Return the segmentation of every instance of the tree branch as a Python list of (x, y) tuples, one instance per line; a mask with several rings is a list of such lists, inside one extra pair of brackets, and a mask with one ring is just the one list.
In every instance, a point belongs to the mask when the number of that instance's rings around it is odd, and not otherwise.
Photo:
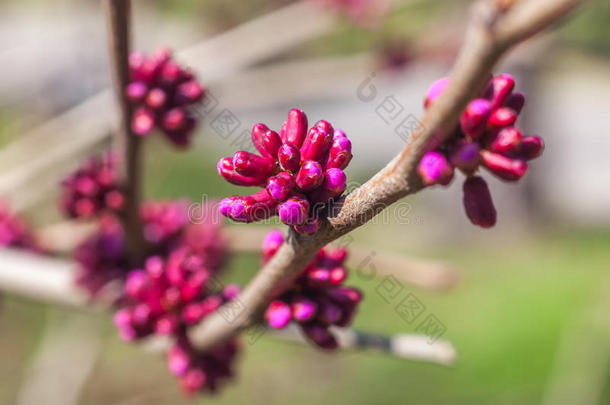
[(420, 190), (423, 186), (416, 172), (417, 164), (435, 138), (442, 142), (456, 125), (460, 114), (467, 104), (482, 88), (488, 79), (491, 70), (505, 51), (522, 40), (540, 31), (564, 16), (585, 0), (523, 0), (508, 10), (503, 9), (497, 0), (481, 0), (473, 6), (470, 24), (461, 50), (452, 72), (449, 86), (427, 111), (422, 120), (421, 124), (403, 150), (384, 168), (372, 178), (345, 198), (337, 207), (337, 213), (329, 218), (315, 235), (308, 237), (291, 232), (287, 241), (274, 256), (257, 274), (237, 298), (243, 309), (237, 318), (229, 322), (217, 312), (211, 315), (189, 332), (191, 338), (199, 350), (207, 350), (233, 336), (260, 319), (261, 313), (277, 291), (291, 282), (321, 247), (362, 225), (397, 200)]
[(119, 154), (119, 178), (125, 197), (125, 203), (123, 215), (126, 237), (126, 247), (129, 261), (135, 264), (144, 255), (146, 250), (139, 213), (141, 186), (141, 139), (133, 134), (130, 127), (132, 112), (132, 108), (125, 95), (125, 89), (129, 83), (130, 13), (131, 4), (129, 0), (103, 0), (107, 18), (109, 37), (111, 68), (114, 78), (115, 91), (120, 110), (120, 124), (115, 136), (115, 147)]

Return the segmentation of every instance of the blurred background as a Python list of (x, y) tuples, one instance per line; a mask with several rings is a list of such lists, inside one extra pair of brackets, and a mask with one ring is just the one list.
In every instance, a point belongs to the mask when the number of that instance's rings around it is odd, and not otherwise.
[[(472, 226), (462, 211), (460, 178), (447, 189), (433, 189), (408, 198), (382, 220), (372, 222), (352, 233), (354, 240), (374, 257), (379, 248), (406, 256), (452, 262), (459, 270), (459, 283), (447, 291), (428, 291), (406, 284), (405, 290), (413, 293), (446, 328), (443, 338), (452, 341), (459, 354), (452, 367), (416, 363), (381, 355), (354, 352), (330, 355), (265, 336), (243, 352), (238, 377), (216, 396), (185, 400), (161, 357), (120, 341), (107, 315), (81, 313), (6, 295), (0, 307), (0, 404), (28, 403), (28, 389), (37, 378), (82, 380), (79, 394), (63, 403), (101, 404), (232, 403), (270, 404), (404, 403), (423, 404), (604, 404), (610, 402), (610, 239), (610, 166), (606, 155), (610, 149), (610, 25), (610, 3), (595, 0), (555, 31), (530, 39), (507, 56), (495, 72), (512, 73), (528, 100), (519, 122), (524, 131), (544, 137), (546, 149), (522, 182), (507, 184), (488, 177), (498, 212), (498, 225), (488, 231)], [(424, 92), (433, 81), (448, 73), (462, 39), (470, 1), (406, 0), (389, 2), (387, 13), (356, 20), (329, 11), (309, 0), (237, 0), (140, 0), (134, 2), (134, 48), (149, 52), (161, 45), (171, 45), (179, 61), (190, 66), (209, 89), (213, 103), (201, 113), (204, 117), (192, 149), (180, 152), (158, 136), (146, 140), (145, 196), (152, 199), (224, 197), (241, 191), (216, 175), (215, 162), (243, 145), (243, 133), (260, 121), (277, 130), (291, 107), (303, 108), (311, 120), (326, 119), (349, 134), (354, 146), (354, 158), (347, 174), (354, 185), (367, 179), (393, 157), (406, 141), (394, 129), (404, 117), (422, 117)], [(104, 15), (98, 1), (58, 0), (54, 2), (3, 0), (0, 11), (0, 195), (38, 227), (60, 221), (56, 202), (59, 180), (93, 151), (106, 147), (116, 118), (110, 87)], [(407, 324), (377, 292), (381, 280), (353, 277), (349, 280), (367, 295), (354, 327), (380, 333), (414, 332), (417, 324)], [(245, 254), (232, 257), (230, 279), (246, 283), (259, 268), (258, 256)], [(239, 122), (230, 134), (214, 130), (213, 120), (226, 109)], [(389, 120), (380, 106), (390, 98), (402, 106), (401, 115)]]

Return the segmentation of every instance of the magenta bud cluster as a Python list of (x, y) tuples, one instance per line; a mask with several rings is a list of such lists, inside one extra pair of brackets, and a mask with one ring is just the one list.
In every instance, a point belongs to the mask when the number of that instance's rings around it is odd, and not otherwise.
[[(514, 125), (525, 104), (525, 95), (514, 91), (515, 80), (508, 73), (492, 77), (478, 98), (471, 101), (461, 113), (459, 125), (448, 140), (423, 156), (417, 168), (417, 172), (425, 185), (448, 185), (453, 178), (456, 168), (468, 177), (463, 187), (464, 195), (463, 201), (467, 216), (473, 224), (486, 228), (496, 224), (496, 213), (487, 184), (483, 178), (476, 175), (480, 166), (503, 181), (516, 181), (522, 178), (528, 170), (527, 162), (540, 156), (544, 149), (544, 142), (540, 137), (533, 135), (525, 135)], [(424, 104), (428, 109), (443, 92), (449, 83), (449, 78), (442, 78), (432, 84), (428, 91)]]
[(327, 121), (321, 120), (308, 129), (308, 118), (302, 110), (292, 109), (278, 133), (260, 123), (253, 126), (252, 133), (252, 141), (259, 154), (239, 150), (233, 156), (220, 159), (217, 166), (219, 174), (229, 182), (236, 185), (263, 187), (252, 195), (228, 197), (220, 202), (219, 209), (221, 214), (238, 222), (252, 222), (264, 220), (277, 215), (284, 224), (291, 226), (299, 233), (310, 234), (317, 232), (320, 222), (317, 214), (320, 208), (343, 193), (346, 187), (346, 176), (343, 170), (347, 167), (352, 157), (350, 141), (343, 131), (336, 129)]
[(10, 209), (8, 203), (0, 201), (0, 248), (12, 248), (23, 249), (39, 253), (43, 253), (44, 252), (34, 235), (30, 230), (28, 225), (25, 220), (18, 215), (14, 214)]
[(113, 150), (109, 150), (100, 155), (92, 157), (61, 182), (62, 194), (60, 200), (60, 208), (69, 218), (91, 218), (106, 213), (117, 213), (122, 210), (125, 197), (118, 184), (117, 177), (117, 155)]
[[(271, 328), (280, 329), (285, 327), (291, 322), (296, 322), (311, 342), (324, 349), (335, 349), (339, 345), (329, 329), (330, 325), (344, 327), (350, 325), (363, 295), (359, 290), (343, 285), (348, 273), (344, 265), (348, 252), (341, 248), (335, 250), (321, 249), (313, 261), (309, 263), (292, 286), (274, 299), (269, 305), (265, 312), (266, 321)], [(280, 231), (274, 230), (267, 235), (263, 243), (262, 254), (263, 263), (268, 261), (277, 251), (283, 243), (283, 236)]]
[(239, 347), (236, 340), (230, 340), (219, 345), (213, 351), (206, 353), (198, 352), (190, 343), (185, 334), (182, 334), (168, 351), (167, 356), (167, 362), (170, 373), (176, 376), (184, 393), (190, 396), (205, 391), (213, 393), (219, 388), (220, 383), (233, 377), (234, 373), (232, 367), (239, 352)]
[(156, 126), (177, 146), (188, 146), (190, 142), (190, 136), (196, 126), (196, 118), (189, 108), (202, 101), (205, 96), (205, 90), (195, 78), (192, 72), (182, 67), (172, 59), (171, 54), (167, 49), (162, 49), (149, 56), (134, 51), (129, 57), (130, 77), (130, 82), (125, 90), (125, 96), (134, 108), (131, 124), (131, 129), (136, 136), (148, 136)]

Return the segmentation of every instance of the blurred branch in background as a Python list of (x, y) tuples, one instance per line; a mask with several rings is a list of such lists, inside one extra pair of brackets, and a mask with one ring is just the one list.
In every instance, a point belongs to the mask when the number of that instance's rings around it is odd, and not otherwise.
[[(34, 300), (84, 310), (108, 310), (113, 299), (111, 287), (98, 299), (90, 301), (88, 296), (74, 285), (74, 276), (75, 266), (72, 262), (65, 260), (38, 256), (33, 254), (5, 249), (0, 252), (0, 291)], [(342, 348), (358, 350), (380, 350), (394, 356), (410, 360), (430, 362), (445, 365), (451, 364), (455, 357), (455, 351), (448, 341), (438, 340), (432, 344), (426, 343), (430, 336), (406, 335), (386, 336), (348, 330), (338, 329)], [(165, 351), (168, 342), (163, 339), (152, 338), (145, 347), (154, 351)], [(289, 334), (282, 337), (305, 344), (305, 340)]]

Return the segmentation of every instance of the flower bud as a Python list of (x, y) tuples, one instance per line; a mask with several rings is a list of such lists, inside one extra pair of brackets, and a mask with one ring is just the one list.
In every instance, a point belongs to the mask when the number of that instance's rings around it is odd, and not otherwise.
[(286, 172), (281, 172), (274, 176), (269, 178), (267, 184), (267, 189), (272, 198), (278, 201), (284, 201), (291, 194), (294, 187), (296, 183), (295, 182), (292, 175)]
[(158, 110), (162, 109), (165, 105), (167, 101), (167, 93), (163, 89), (159, 88), (152, 88), (146, 96), (145, 102), (146, 106), (154, 110)]
[(301, 297), (294, 300), (291, 305), (292, 316), (296, 321), (301, 322), (306, 322), (312, 319), (316, 314), (318, 307), (317, 303), (309, 299)]
[(481, 153), (482, 161), (484, 165), (491, 173), (504, 180), (511, 181), (515, 181), (521, 178), (527, 171), (527, 163), (520, 160), (515, 160), (502, 155), (484, 150), (482, 150)]
[(262, 143), (265, 150), (268, 154), (270, 158), (274, 160), (277, 158), (279, 149), (282, 145), (281, 139), (278, 133), (271, 130), (267, 130), (264, 134), (262, 138)]
[(469, 103), (465, 110), (462, 113), (460, 117), (460, 123), (462, 131), (474, 139), (478, 139), (482, 134), (486, 127), (487, 121), (491, 113), (490, 101), (483, 99), (475, 99)]
[(494, 77), (490, 80), (488, 85), (484, 93), (485, 98), (491, 102), (492, 111), (499, 107), (503, 105), (512, 91), (515, 84), (514, 80), (511, 75), (505, 74), (501, 74)]
[(265, 133), (269, 130), (267, 126), (261, 123), (258, 123), (253, 126), (251, 133), (251, 139), (253, 144), (256, 148), (261, 154), (263, 156), (271, 159), (275, 159), (275, 155), (269, 153), (266, 149), (263, 144), (263, 137)]
[(450, 160), (451, 164), (467, 172), (473, 171), (478, 167), (480, 160), (480, 148), (478, 143), (462, 139), (453, 146), (450, 153)]
[(307, 281), (309, 286), (316, 287), (324, 287), (330, 285), (330, 270), (326, 268), (318, 267), (320, 268), (314, 268), (307, 272)]
[(132, 103), (139, 103), (143, 101), (148, 91), (148, 88), (145, 83), (141, 82), (131, 82), (127, 87), (125, 91), (126, 96), (128, 100)]
[(321, 322), (328, 325), (332, 325), (339, 321), (342, 317), (342, 309), (338, 306), (334, 304), (329, 300), (323, 300), (319, 308), (318, 312), (317, 319)]
[(299, 149), (295, 145), (288, 143), (282, 145), (279, 149), (277, 154), (280, 165), (282, 169), (287, 171), (294, 172), (300, 167), (300, 162), (301, 158)]
[(195, 80), (191, 80), (180, 84), (177, 86), (175, 98), (177, 103), (182, 105), (183, 104), (196, 103), (202, 100), (204, 95), (204, 91), (200, 84)]
[(344, 169), (347, 167), (352, 158), (352, 147), (351, 142), (342, 131), (336, 130), (333, 139), (333, 141), (330, 147), (328, 159), (325, 164), (325, 169), (335, 168)]
[(312, 201), (317, 202), (326, 203), (330, 199), (341, 195), (345, 189), (346, 185), (346, 174), (340, 169), (336, 168), (332, 168), (325, 171), (324, 180), (321, 186), (312, 192), (310, 196)]
[(321, 127), (314, 126), (308, 133), (301, 148), (300, 149), (301, 157), (304, 161), (311, 160), (321, 162), (326, 155), (330, 147), (332, 140), (332, 132), (327, 132)]
[(316, 233), (319, 229), (321, 225), (321, 221), (317, 218), (311, 216), (306, 222), (300, 225), (294, 226), (294, 230), (298, 233), (306, 235), (312, 235)]
[(166, 315), (159, 318), (155, 323), (155, 333), (166, 336), (173, 334), (178, 329), (179, 325), (179, 321), (175, 316), (171, 315)]
[(285, 143), (291, 143), (300, 148), (302, 145), (304, 140), (307, 133), (307, 129), (308, 125), (307, 121), (307, 117), (303, 111), (298, 109), (293, 109), (289, 111), (288, 116), (286, 123), (286, 127), (282, 141)]
[(314, 343), (320, 347), (325, 349), (332, 350), (337, 348), (338, 344), (336, 340), (329, 331), (327, 326), (316, 323), (309, 323), (303, 325), (303, 330), (308, 338)]
[(163, 116), (162, 121), (162, 126), (165, 130), (170, 131), (179, 131), (185, 128), (187, 115), (184, 109), (179, 107), (175, 107), (166, 112)]
[(233, 168), (241, 175), (250, 177), (265, 178), (269, 176), (274, 171), (274, 164), (271, 160), (246, 151), (237, 151), (233, 158)]
[(148, 278), (145, 272), (141, 270), (134, 270), (128, 274), (125, 283), (125, 294), (129, 297), (133, 299), (140, 299), (148, 284)]
[(453, 165), (452, 167), (443, 154), (435, 151), (430, 151), (424, 155), (419, 164), (417, 170), (425, 185), (429, 186), (437, 184), (446, 185), (452, 180), (454, 173)]
[(424, 107), (427, 109), (442, 93), (445, 89), (449, 83), (449, 78), (444, 77), (438, 80), (433, 83), (428, 90), (426, 96), (424, 103)]
[(284, 242), (284, 238), (282, 232), (278, 230), (273, 230), (268, 233), (264, 239), (263, 244), (262, 250), (263, 258), (268, 259), (274, 255)]
[(340, 267), (334, 267), (330, 272), (330, 282), (331, 284), (336, 286), (341, 284), (346, 279), (347, 275), (347, 270), (343, 267), (338, 266)]
[(155, 118), (153, 113), (149, 110), (145, 108), (138, 108), (133, 114), (132, 119), (131, 128), (135, 135), (144, 136), (150, 133), (153, 128), (155, 124)]
[(271, 328), (276, 329), (282, 329), (290, 322), (291, 318), (291, 310), (290, 306), (282, 301), (277, 300), (270, 302), (269, 306), (265, 312), (265, 318)]
[(229, 157), (226, 157), (219, 160), (217, 167), (218, 173), (229, 182), (232, 184), (244, 186), (265, 186), (265, 177), (250, 177), (242, 175), (236, 172), (233, 167), (233, 158)]
[(177, 345), (173, 345), (169, 350), (167, 355), (168, 367), (171, 374), (175, 376), (180, 376), (185, 374), (190, 364), (190, 358), (186, 352), (181, 348)]
[(508, 98), (506, 100), (504, 104), (504, 106), (513, 109), (518, 115), (521, 111), (525, 104), (525, 97), (523, 93), (517, 92), (513, 92), (515, 93), (510, 94)]
[(523, 137), (520, 145), (517, 151), (517, 154), (519, 158), (527, 160), (531, 160), (536, 158), (540, 156), (544, 150), (545, 145), (543, 140), (537, 136), (527, 136)]
[(278, 212), (280, 219), (284, 224), (293, 226), (303, 224), (307, 220), (310, 207), (308, 200), (303, 196), (294, 196), (280, 204), (278, 208)]
[(514, 127), (506, 127), (499, 131), (493, 142), (491, 144), (489, 149), (493, 152), (503, 154), (507, 154), (516, 151), (520, 144), (522, 139), (522, 135), (521, 131)]
[(513, 110), (507, 107), (500, 107), (494, 110), (493, 110), (487, 122), (487, 127), (490, 129), (496, 129), (511, 126), (514, 124), (517, 118), (517, 113)]
[(309, 160), (303, 163), (296, 177), (296, 183), (299, 188), (304, 191), (310, 191), (320, 186), (324, 179), (324, 172), (319, 162)]
[(480, 176), (471, 176), (463, 183), (463, 202), (467, 217), (474, 224), (486, 228), (494, 226), (496, 222), (496, 211), (486, 182)]
[(187, 395), (193, 394), (199, 391), (205, 387), (208, 381), (208, 377), (202, 369), (198, 368), (191, 368), (183, 375), (180, 381), (182, 388)]

